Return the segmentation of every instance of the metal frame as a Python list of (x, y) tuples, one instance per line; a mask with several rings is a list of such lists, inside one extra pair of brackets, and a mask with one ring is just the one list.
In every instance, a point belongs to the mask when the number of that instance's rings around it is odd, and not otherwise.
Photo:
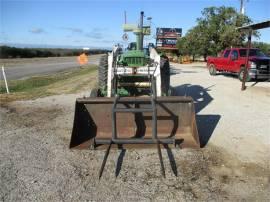
[[(113, 87), (116, 91), (115, 92), (115, 97), (112, 109), (112, 139), (102, 139), (94, 138), (93, 145), (94, 149), (96, 145), (103, 144), (108, 144), (108, 145), (101, 167), (99, 173), (99, 179), (101, 178), (112, 144), (122, 145), (123, 144), (156, 144), (161, 167), (161, 172), (164, 178), (165, 174), (164, 164), (162, 159), (162, 155), (160, 147), (160, 144), (175, 144), (175, 137), (167, 138), (158, 138), (157, 133), (157, 110), (156, 105), (157, 89), (155, 73), (161, 67), (157, 64), (154, 71), (150, 71), (150, 68), (148, 68), (147, 76), (151, 85), (151, 99), (149, 103), (151, 103), (151, 107), (145, 108), (139, 108), (135, 106), (141, 103), (146, 103), (136, 100), (131, 100), (127, 101), (125, 100), (121, 100), (121, 97), (117, 93), (117, 71), (113, 71)], [(147, 138), (149, 139), (143, 138), (118, 138), (117, 133), (117, 118), (116, 113), (143, 113), (145, 112), (152, 112), (152, 138)], [(118, 108), (117, 105), (121, 103), (128, 104), (134, 104), (134, 108)]]
[[(136, 74), (139, 74), (149, 78), (150, 93), (151, 99), (150, 101), (151, 107), (145, 108), (139, 108), (138, 106), (141, 102), (134, 100), (130, 100), (128, 103), (130, 104), (134, 104), (134, 107), (130, 108), (118, 108), (118, 103), (127, 103), (126, 101), (122, 101), (117, 92), (118, 86), (118, 76), (128, 76), (134, 74), (134, 70), (133, 67), (118, 67), (117, 63), (116, 63), (118, 55), (118, 48), (120, 47), (115, 47), (112, 52), (108, 56), (108, 64), (107, 95), (109, 97), (115, 97), (112, 109), (112, 135), (111, 139), (107, 140), (95, 138), (94, 137), (93, 146), (94, 149), (96, 144), (107, 144), (109, 145), (106, 151), (99, 174), (99, 178), (101, 177), (109, 154), (110, 149), (112, 144), (157, 144), (158, 153), (161, 165), (162, 175), (165, 177), (164, 165), (162, 159), (160, 147), (159, 143), (166, 144), (170, 144), (175, 143), (175, 138), (167, 138), (159, 139), (157, 135), (157, 113), (156, 100), (157, 96), (161, 96), (161, 78), (160, 63), (161, 59), (159, 55), (154, 48), (150, 48), (150, 59), (154, 61), (151, 66), (136, 67)], [(143, 138), (118, 138), (117, 131), (117, 113), (143, 113), (146, 112), (152, 112), (152, 138), (145, 139)], [(143, 33), (143, 22), (144, 12), (140, 12), (140, 24), (138, 28), (139, 32), (134, 32), (137, 36), (137, 50), (143, 50), (143, 38), (145, 33)], [(129, 29), (124, 30), (129, 32)]]

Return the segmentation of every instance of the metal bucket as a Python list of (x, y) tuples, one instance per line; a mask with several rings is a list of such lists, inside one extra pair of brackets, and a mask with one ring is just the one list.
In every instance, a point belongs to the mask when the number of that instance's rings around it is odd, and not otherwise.
[[(161, 139), (172, 138), (175, 144), (180, 146), (180, 148), (190, 147), (193, 148), (199, 148), (200, 144), (198, 134), (195, 117), (195, 113), (193, 101), (192, 97), (174, 96), (170, 96), (166, 97), (156, 97), (157, 119), (157, 137)], [(70, 148), (85, 149), (89, 149), (93, 144), (96, 139), (102, 140), (110, 142), (112, 138), (112, 109), (115, 98), (101, 97), (91, 97), (87, 98), (80, 98), (76, 100), (75, 109), (75, 115), (73, 128), (70, 145)], [(139, 113), (118, 113), (116, 119), (117, 137), (121, 139), (132, 138), (139, 138), (147, 140), (152, 138), (152, 112), (141, 112)], [(119, 104), (119, 107), (124, 108), (129, 108), (133, 107), (138, 108), (145, 108), (150, 105), (150, 97), (124, 97), (123, 100), (134, 102), (133, 104)], [(132, 146), (144, 146), (149, 147), (149, 144), (132, 144)]]

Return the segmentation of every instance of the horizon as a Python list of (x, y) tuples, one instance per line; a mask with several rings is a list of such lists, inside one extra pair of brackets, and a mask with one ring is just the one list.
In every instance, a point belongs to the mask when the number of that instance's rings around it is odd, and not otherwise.
[(18, 48), (41, 49), (78, 49), (89, 48), (91, 50), (99, 49), (102, 50), (110, 50), (113, 48), (111, 47), (98, 47), (91, 46), (93, 47), (88, 46), (84, 47), (86, 46), (67, 45), (61, 45), (43, 44), (33, 44), (15, 43), (4, 43), (0, 42), (0, 46), (5, 46)]
[[(72, 47), (109, 48), (118, 43), (125, 45), (128, 43), (122, 40), (124, 19), (125, 10), (127, 14), (127, 23), (138, 23), (140, 10), (145, 12), (145, 19), (152, 16), (152, 32), (151, 37), (146, 38), (148, 42), (154, 42), (155, 29), (158, 27), (167, 27), (182, 28), (184, 36), (187, 31), (196, 25), (196, 19), (201, 17), (201, 12), (204, 8), (212, 6), (221, 7), (219, 6), (233, 7), (239, 12), (240, 0), (229, 0), (225, 2), (220, 0), (180, 1), (172, 0), (168, 1), (160, 0), (155, 1), (149, 0), (143, 1), (135, 0), (127, 2), (123, 0), (110, 1), (106, 0), (96, 1), (69, 1), (65, 0), (51, 1), (45, 1), (41, 0), (35, 1), (29, 0), (13, 1), (1, 0), (1, 31), (0, 44), (6, 45), (11, 44), (19, 46), (40, 47)], [(270, 6), (267, 0), (249, 0), (245, 5), (246, 14), (255, 23), (270, 19)], [(253, 41), (270, 43), (270, 29), (268, 28), (260, 31), (260, 39), (253, 37)], [(128, 33), (130, 39), (129, 42), (135, 39), (132, 33)]]

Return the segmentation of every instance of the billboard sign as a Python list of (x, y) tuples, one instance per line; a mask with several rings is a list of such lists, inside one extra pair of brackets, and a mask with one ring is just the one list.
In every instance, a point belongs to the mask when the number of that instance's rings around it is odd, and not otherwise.
[(156, 31), (156, 44), (157, 48), (172, 49), (177, 49), (176, 47), (177, 39), (181, 37), (182, 33), (182, 29), (180, 28), (157, 28)]

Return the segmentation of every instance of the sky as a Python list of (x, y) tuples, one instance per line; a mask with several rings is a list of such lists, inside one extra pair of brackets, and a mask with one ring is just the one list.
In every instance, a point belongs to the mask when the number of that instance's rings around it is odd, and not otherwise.
[[(38, 46), (93, 47), (111, 47), (116, 43), (122, 43), (122, 37), (123, 33), (122, 26), (124, 22), (124, 13), (126, 10), (127, 19), (127, 23), (139, 23), (139, 12), (144, 10), (146, 18), (152, 16), (152, 31), (157, 27), (167, 27), (182, 28), (184, 34), (191, 28), (196, 25), (196, 19), (201, 16), (201, 12), (204, 8), (212, 6), (231, 6), (235, 8), (239, 11), (240, 4), (240, 0), (147, 0), (75, 0), (0, 0), (0, 43), (9, 44), (29, 44)], [(246, 14), (255, 22), (265, 21), (270, 19), (270, 0), (246, 0), (245, 7)], [(270, 27), (260, 31), (261, 37), (255, 40), (270, 43)], [(129, 42), (134, 39), (133, 33), (129, 33)], [(146, 38), (150, 41), (154, 40), (153, 36), (155, 32), (150, 37)]]

